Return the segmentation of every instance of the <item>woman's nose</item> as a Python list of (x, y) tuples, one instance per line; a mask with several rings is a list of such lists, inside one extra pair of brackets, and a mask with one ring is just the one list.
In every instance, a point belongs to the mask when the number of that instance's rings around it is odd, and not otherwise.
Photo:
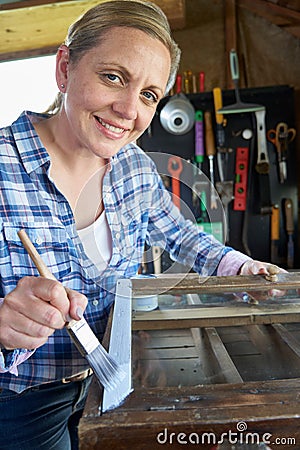
[(113, 105), (113, 109), (119, 116), (128, 120), (135, 120), (137, 117), (138, 101), (139, 97), (136, 93), (127, 91), (123, 93), (119, 94), (118, 98), (114, 101)]

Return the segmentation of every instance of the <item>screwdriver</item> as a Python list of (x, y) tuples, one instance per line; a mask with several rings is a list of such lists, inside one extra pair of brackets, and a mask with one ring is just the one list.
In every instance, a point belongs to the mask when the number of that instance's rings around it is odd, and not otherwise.
[(204, 159), (204, 152), (203, 131), (203, 113), (201, 110), (197, 110), (195, 114), (195, 151), (194, 160), (197, 166), (200, 170)]
[(218, 113), (218, 110), (222, 108), (222, 92), (219, 87), (215, 87), (213, 90), (214, 106), (215, 110), (216, 130), (216, 136), (217, 158), (217, 162), (220, 179), (223, 183), (224, 179), (224, 162), (227, 169), (227, 160), (228, 154), (223, 154), (226, 152), (225, 145), (225, 138), (224, 121), (223, 114)]
[(210, 196), (210, 209), (217, 209), (217, 201), (215, 189), (214, 174), (214, 157), (216, 153), (214, 138), (213, 128), (212, 123), (212, 116), (210, 111), (204, 111), (205, 133), (205, 138), (206, 154), (209, 160), (209, 169), (211, 185)]

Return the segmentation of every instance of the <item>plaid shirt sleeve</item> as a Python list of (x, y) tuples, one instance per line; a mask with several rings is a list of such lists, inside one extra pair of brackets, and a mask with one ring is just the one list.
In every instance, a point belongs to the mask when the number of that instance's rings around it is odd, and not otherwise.
[(118, 154), (118, 162), (111, 173), (107, 189), (112, 195), (105, 197), (105, 208), (110, 223), (120, 223), (117, 233), (122, 241), (121, 250), (124, 262), (128, 255), (128, 261), (141, 261), (141, 257), (144, 247), (145, 240), (150, 246), (155, 245), (160, 247), (168, 252), (173, 260), (186, 266), (187, 270), (192, 269), (204, 276), (216, 275), (221, 260), (226, 254), (233, 251), (231, 247), (226, 247), (211, 235), (200, 231), (196, 224), (189, 220), (185, 219), (173, 202), (170, 194), (164, 186), (153, 161), (136, 146), (130, 144), (123, 153)]
[[(23, 362), (31, 356), (34, 350), (21, 349), (17, 349), (10, 351), (4, 349), (0, 349), (0, 373), (9, 372), (17, 376), (18, 374), (17, 366)], [(0, 299), (0, 308), (3, 301), (3, 299)]]

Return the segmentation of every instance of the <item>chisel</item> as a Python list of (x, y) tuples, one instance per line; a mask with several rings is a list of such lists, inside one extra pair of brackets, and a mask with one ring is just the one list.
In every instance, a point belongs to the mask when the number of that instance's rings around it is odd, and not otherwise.
[(219, 113), (218, 114), (218, 110), (222, 108), (222, 92), (220, 88), (216, 86), (213, 90), (214, 106), (215, 110), (216, 128), (217, 126), (216, 133), (217, 149), (222, 152), (223, 151), (224, 153), (225, 147), (225, 138), (224, 121), (223, 114)]
[(206, 154), (209, 160), (209, 169), (211, 185), (210, 188), (210, 209), (217, 209), (217, 199), (215, 190), (214, 173), (214, 157), (216, 153), (212, 123), (212, 116), (210, 111), (205, 111), (204, 115), (205, 127), (205, 138)]
[(216, 131), (216, 136), (217, 158), (217, 162), (220, 179), (220, 181), (224, 181), (224, 153), (226, 152), (225, 145), (225, 138), (224, 121), (223, 114), (218, 113), (218, 111), (222, 106), (222, 90), (218, 87), (213, 88), (214, 107), (215, 111)]
[(284, 203), (285, 209), (286, 227), (286, 231), (288, 236), (287, 251), (287, 266), (289, 269), (293, 268), (294, 262), (294, 249), (293, 236), (294, 230), (293, 209), (293, 203), (291, 199), (287, 198)]

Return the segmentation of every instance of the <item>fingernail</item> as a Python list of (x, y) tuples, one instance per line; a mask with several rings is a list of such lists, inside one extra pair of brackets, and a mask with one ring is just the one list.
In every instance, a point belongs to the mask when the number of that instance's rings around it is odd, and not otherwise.
[(76, 312), (77, 316), (81, 319), (83, 316), (83, 311), (81, 307), (78, 307), (76, 310)]

